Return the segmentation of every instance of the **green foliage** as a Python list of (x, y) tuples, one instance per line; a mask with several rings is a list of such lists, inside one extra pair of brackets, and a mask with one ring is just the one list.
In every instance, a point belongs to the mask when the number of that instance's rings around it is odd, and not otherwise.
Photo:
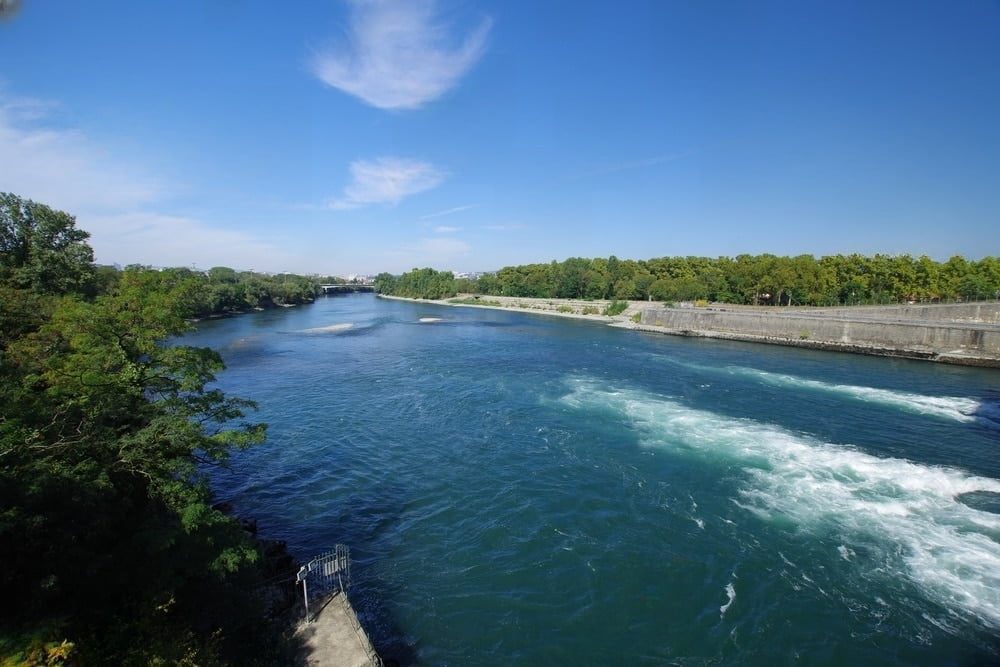
[(377, 275), (374, 280), (374, 287), (376, 292), (380, 294), (394, 295), (397, 278), (391, 274), (384, 272)]
[[(166, 343), (186, 332), (206, 277), (188, 270), (127, 269), (93, 289), (90, 251), (69, 215), (4, 196), (5, 231), (46, 226), (47, 247), (36, 240), (20, 243), (18, 234), (7, 234), (0, 278), (0, 504), (0, 563), (0, 657), (26, 664), (58, 664), (62, 661), (99, 664), (267, 662), (276, 637), (245, 590), (261, 577), (259, 549), (235, 520), (214, 508), (202, 470), (226, 461), (230, 451), (262, 441), (265, 426), (243, 420), (252, 402), (228, 397), (210, 386), (223, 361), (213, 350)], [(37, 264), (61, 253), (52, 271)]]
[[(199, 288), (193, 295), (194, 315), (204, 316), (262, 309), (283, 305), (292, 305), (312, 302), (319, 289), (319, 282), (314, 279), (292, 274), (267, 275), (249, 272), (239, 272), (227, 267), (214, 267), (204, 274), (193, 271), (191, 277), (197, 281)], [(184, 271), (180, 269), (168, 269), (173, 272)]]
[(466, 297), (464, 298), (457, 298), (449, 299), (448, 303), (456, 304), (473, 305), (497, 307), (506, 307), (505, 304), (497, 300), (486, 299), (482, 299), (478, 297)]
[(637, 324), (641, 323), (642, 316), (642, 312), (637, 312), (632, 315), (631, 320), (633, 322)]
[(495, 273), (480, 277), (469, 291), (483, 294), (542, 298), (640, 300), (710, 302), (765, 305), (825, 305), (966, 299), (992, 299), (1000, 297), (1000, 259), (990, 256), (974, 262), (957, 256), (941, 264), (926, 257), (839, 255), (818, 258), (808, 255), (785, 257), (768, 255), (741, 255), (734, 258), (670, 257), (641, 260), (571, 258), (561, 262), (504, 267)]
[(86, 290), (93, 275), (93, 253), (86, 241), (90, 234), (75, 228), (75, 219), (70, 215), (8, 193), (0, 193), (0, 281), (9, 288), (29, 290), (37, 294), (81, 293)]
[(45, 667), (74, 664), (78, 653), (73, 643), (64, 639), (60, 640), (48, 638), (45, 629), (24, 635), (6, 638), (0, 638), (0, 667)]
[(383, 294), (410, 298), (431, 299), (441, 299), (454, 296), (456, 292), (454, 275), (450, 272), (440, 272), (430, 268), (416, 269), (416, 268), (397, 277), (386, 273), (379, 274), (375, 279), (375, 288), (378, 293)]
[(582, 314), (586, 315), (599, 314), (600, 310), (594, 306), (586, 306), (581, 310)]
[(556, 310), (560, 313), (574, 313), (575, 311), (573, 307), (566, 305), (559, 305)]
[(604, 310), (603, 314), (607, 316), (615, 316), (620, 314), (628, 308), (628, 302), (624, 301), (614, 300)]
[(918, 301), (1000, 299), (1000, 258), (987, 257), (975, 262), (956, 256), (941, 264), (926, 257), (839, 255), (818, 258), (808, 255), (785, 257), (768, 255), (740, 255), (734, 258), (675, 257), (635, 260), (570, 258), (562, 262), (509, 266), (475, 280), (450, 278), (451, 274), (430, 269), (417, 269), (397, 277), (386, 273), (375, 278), (378, 293), (420, 298), (439, 298), (461, 292), (518, 297), (581, 299), (653, 300), (671, 303), (681, 301), (701, 303), (720, 302), (753, 305), (830, 305)]

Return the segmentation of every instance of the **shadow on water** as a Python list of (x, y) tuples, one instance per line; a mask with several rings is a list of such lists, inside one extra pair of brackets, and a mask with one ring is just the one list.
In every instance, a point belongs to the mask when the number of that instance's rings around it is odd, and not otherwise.
[(1000, 493), (989, 491), (973, 491), (958, 495), (957, 500), (974, 509), (985, 512), (996, 514), (1000, 514)]
[(338, 543), (350, 546), (352, 565), (352, 582), (348, 597), (373, 645), (385, 664), (405, 666), (420, 664), (414, 647), (408, 642), (404, 632), (394, 618), (390, 603), (394, 593), (391, 582), (382, 575), (387, 564), (383, 559), (387, 547), (384, 536), (396, 534), (395, 526), (400, 522), (407, 497), (403, 487), (382, 483), (367, 489), (351, 493), (338, 500), (335, 511), (324, 517), (311, 516), (294, 521), (284, 527), (291, 533), (299, 560), (303, 562), (330, 550)]
[(240, 338), (230, 343), (216, 348), (227, 366), (235, 364), (248, 364), (255, 363), (263, 359), (269, 359), (279, 356), (294, 354), (294, 350), (290, 348), (276, 348), (262, 336), (249, 336)]
[(979, 424), (987, 428), (994, 429), (1000, 429), (1000, 393), (992, 392), (982, 399), (978, 406), (971, 414), (976, 417)]
[(388, 563), (384, 561), (385, 544), (378, 539), (384, 534), (396, 534), (394, 526), (401, 521), (405, 495), (400, 491), (386, 493), (383, 488), (366, 498), (355, 498), (345, 503), (345, 507), (360, 507), (358, 511), (349, 513), (341, 527), (342, 538), (352, 545), (352, 553), (355, 565), (354, 575), (355, 581), (351, 599), (355, 605), (360, 619), (377, 651), (387, 665), (392, 664), (404, 666), (419, 664), (415, 647), (408, 642), (404, 632), (397, 622), (388, 603), (394, 598), (391, 582), (382, 575)]

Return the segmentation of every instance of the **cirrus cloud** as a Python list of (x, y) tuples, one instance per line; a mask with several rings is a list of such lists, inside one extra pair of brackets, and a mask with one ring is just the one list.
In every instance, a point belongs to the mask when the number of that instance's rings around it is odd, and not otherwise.
[(65, 210), (76, 216), (80, 227), (91, 234), (90, 242), (98, 261), (123, 264), (136, 263), (165, 266), (198, 264), (204, 266), (223, 264), (271, 268), (290, 259), (279, 244), (240, 230), (217, 225), (192, 217), (172, 213), (164, 202), (170, 199), (171, 184), (132, 161), (121, 158), (79, 129), (55, 124), (52, 112), (61, 106), (55, 101), (11, 96), (0, 90), (0, 189)]
[(451, 38), (448, 26), (436, 20), (436, 3), (432, 0), (354, 0), (348, 45), (318, 54), (313, 59), (312, 68), (317, 77), (327, 84), (380, 109), (415, 109), (447, 92), (477, 62), (484, 52), (492, 21), (487, 18), (461, 40)]
[(342, 196), (329, 202), (328, 207), (337, 210), (353, 209), (373, 204), (385, 204), (394, 205), (404, 198), (437, 187), (444, 179), (446, 174), (429, 163), (405, 158), (391, 157), (381, 157), (373, 160), (358, 160), (351, 163), (350, 170), (352, 181), (345, 188)]
[(59, 107), (55, 102), (21, 97), (1, 96), (0, 101), (0, 188), (74, 212), (97, 209), (105, 210), (142, 205), (160, 196), (164, 184), (144, 173), (142, 167), (117, 160), (78, 129), (59, 127), (50, 121), (51, 110)]
[(464, 205), (451, 208), (420, 216), (420, 220), (429, 219), (451, 215), (460, 212), (475, 208), (477, 206), (473, 204), (474, 205)]

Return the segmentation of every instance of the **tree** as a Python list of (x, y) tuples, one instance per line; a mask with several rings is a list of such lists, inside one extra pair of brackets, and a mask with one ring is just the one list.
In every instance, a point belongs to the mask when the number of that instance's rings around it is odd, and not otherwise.
[(75, 227), (75, 217), (9, 193), (0, 193), (0, 280), (12, 287), (47, 294), (80, 293), (86, 289), (93, 276), (93, 251), (87, 243), (88, 233)]
[[(884, 302), (917, 298), (1000, 298), (1000, 263), (992, 256), (973, 263), (957, 256), (942, 264), (925, 257), (915, 260), (908, 255), (892, 256), (833, 255), (817, 259), (811, 255), (788, 257), (765, 254), (730, 257), (663, 257), (640, 261), (596, 258), (569, 258), (562, 262), (509, 266), (472, 282), (452, 282), (450, 292), (461, 290), (493, 295), (552, 298), (596, 298), (678, 300), (705, 299), (732, 303), (766, 305), (824, 305)], [(413, 297), (430, 292), (412, 289), (417, 274), (406, 279)], [(388, 293), (404, 294), (403, 287), (393, 284)], [(446, 279), (440, 285), (448, 288)]]
[[(243, 419), (252, 402), (229, 397), (210, 386), (223, 361), (213, 350), (167, 343), (184, 333), (203, 279), (192, 272), (130, 268), (106, 283), (108, 292), (89, 299), (72, 292), (92, 272), (85, 233), (73, 228), (72, 216), (4, 195), (4, 255), (0, 283), (0, 321), (3, 335), (0, 377), (0, 589), (0, 656), (29, 654), (38, 643), (57, 647), (81, 663), (217, 663), (225, 657), (247, 663), (274, 636), (246, 590), (260, 578), (258, 547), (236, 521), (213, 507), (203, 467), (224, 462), (232, 450), (262, 441), (266, 427)], [(56, 257), (56, 272), (34, 265)], [(264, 650), (256, 660), (274, 662)]]
[(221, 283), (236, 283), (238, 280), (237, 272), (233, 269), (228, 267), (217, 266), (210, 269), (207, 273), (211, 281)]
[(454, 276), (451, 272), (439, 272), (429, 268), (414, 269), (397, 277), (384, 273), (375, 277), (375, 288), (380, 293), (411, 298), (434, 299), (439, 299), (455, 295), (456, 282)]
[(386, 272), (382, 272), (375, 277), (374, 282), (374, 287), (377, 293), (384, 294), (392, 294), (397, 279), (392, 275)]

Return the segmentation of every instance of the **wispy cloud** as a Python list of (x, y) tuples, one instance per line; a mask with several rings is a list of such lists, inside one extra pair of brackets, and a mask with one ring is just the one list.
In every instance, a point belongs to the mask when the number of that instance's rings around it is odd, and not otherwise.
[(421, 220), (436, 218), (445, 216), (475, 208), (477, 205), (464, 205), (420, 216)]
[(50, 115), (59, 105), (54, 101), (22, 96), (20, 97), (8, 97), (0, 100), (0, 110), (8, 120), (13, 119), (24, 121), (38, 120)]
[(315, 74), (327, 84), (381, 109), (415, 109), (445, 93), (477, 62), (484, 52), (492, 21), (487, 18), (461, 39), (452, 38), (450, 27), (436, 18), (437, 9), (435, 0), (353, 0), (348, 43), (317, 55), (312, 64)]
[(416, 266), (435, 266), (440, 268), (469, 255), (473, 248), (465, 241), (452, 237), (439, 237), (421, 238), (415, 241), (385, 252), (385, 256), (392, 257), (395, 264), (402, 267), (409, 268)]
[(462, 227), (448, 226), (442, 226), (444, 225), (435, 227), (433, 231), (439, 234), (443, 234), (456, 233), (462, 231)]
[(59, 127), (50, 122), (48, 112), (56, 104), (27, 98), (4, 98), (0, 102), (0, 183), (5, 190), (74, 212), (104, 208), (133, 207), (149, 201), (162, 194), (163, 185), (136, 165), (126, 164), (112, 157), (78, 130)]
[[(201, 268), (236, 264), (236, 268), (248, 269), (273, 270), (294, 265), (296, 259), (276, 245), (241, 231), (212, 227), (195, 218), (151, 212), (135, 211), (106, 216), (87, 216), (86, 229), (91, 232), (93, 245), (104, 258), (127, 258), (127, 262), (160, 266), (182, 266), (195, 265)], [(225, 256), (219, 256), (220, 248), (225, 248)]]
[(116, 156), (78, 129), (58, 126), (50, 113), (59, 106), (56, 102), (0, 95), (0, 188), (69, 212), (77, 217), (79, 227), (91, 233), (91, 243), (98, 261), (163, 265), (189, 265), (193, 263), (206, 266), (228, 263), (243, 267), (272, 265), (283, 255), (278, 247), (243, 232), (217, 227), (191, 217), (173, 215), (161, 209), (171, 189), (168, 182), (151, 174), (141, 166)]
[(342, 196), (329, 202), (328, 207), (337, 210), (351, 209), (373, 204), (396, 204), (405, 197), (431, 189), (443, 182), (446, 174), (429, 163), (416, 160), (394, 157), (383, 157), (372, 160), (359, 160), (351, 163), (350, 170), (352, 181), (345, 188)]
[(462, 240), (451, 238), (429, 238), (421, 240), (415, 247), (421, 251), (441, 256), (454, 256), (467, 254), (471, 249), (470, 245)]

